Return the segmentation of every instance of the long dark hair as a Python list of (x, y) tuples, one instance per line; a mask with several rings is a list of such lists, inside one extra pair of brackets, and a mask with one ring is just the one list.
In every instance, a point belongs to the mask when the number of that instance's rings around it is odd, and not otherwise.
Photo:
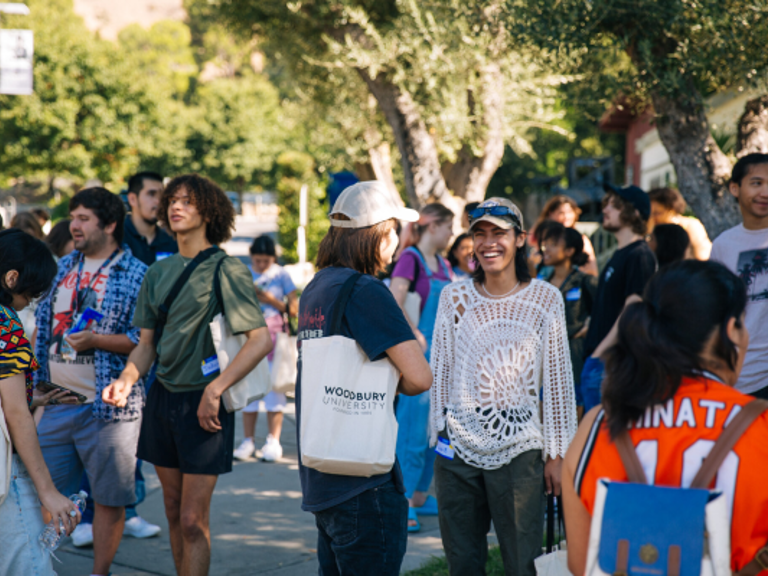
[(471, 236), (467, 233), (463, 233), (458, 235), (452, 245), (447, 254), (447, 259), (453, 268), (459, 267), (459, 263), (454, 253), (460, 246), (463, 241), (467, 239), (471, 240)]
[(573, 266), (582, 266), (588, 262), (588, 256), (584, 251), (584, 243), (581, 233), (572, 228), (567, 228), (558, 222), (553, 222), (554, 225), (547, 227), (542, 238), (542, 242), (551, 239), (557, 242), (563, 241), (566, 249), (572, 248), (574, 251), (570, 259)]
[[(14, 294), (26, 294), (36, 299), (49, 290), (57, 272), (57, 265), (47, 245), (42, 241), (18, 229), (7, 229), (0, 232), (0, 304), (7, 307), (12, 305)], [(12, 290), (4, 285), (6, 274), (12, 270), (16, 270), (19, 276), (15, 286)]]
[[(531, 279), (531, 274), (528, 266), (527, 255), (527, 243), (521, 247), (516, 249), (514, 263), (517, 280), (521, 283), (529, 282)], [(475, 253), (472, 257), (475, 264), (475, 268), (472, 275), (474, 281), (482, 285), (485, 281), (485, 273)], [(516, 238), (524, 232), (516, 227), (512, 229)]]
[(656, 274), (647, 285), (642, 302), (629, 305), (624, 311), (619, 324), (618, 343), (608, 351), (602, 399), (605, 407), (610, 434), (614, 438), (631, 423), (640, 418), (648, 407), (663, 403), (675, 395), (684, 376), (690, 376), (705, 370), (701, 356), (714, 331), (719, 336), (713, 353), (734, 370), (739, 352), (727, 334), (727, 324), (734, 317), (738, 327), (748, 299), (744, 282), (720, 263), (689, 260), (670, 265)]

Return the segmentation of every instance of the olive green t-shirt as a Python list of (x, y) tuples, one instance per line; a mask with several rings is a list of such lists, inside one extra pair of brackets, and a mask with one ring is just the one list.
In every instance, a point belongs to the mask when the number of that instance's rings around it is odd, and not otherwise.
[[(220, 251), (203, 262), (195, 269), (171, 306), (163, 333), (157, 347), (158, 359), (156, 379), (172, 392), (190, 391), (202, 389), (218, 376), (219, 372), (204, 376), (202, 369), (203, 361), (216, 355), (208, 325), (221, 310), (213, 289), (214, 274), (217, 264), (222, 258), (226, 258), (219, 271), (221, 291), (227, 323), (234, 335), (266, 326), (254, 288), (251, 274), (244, 264), (235, 258), (227, 258), (224, 252)], [(133, 322), (139, 328), (152, 329), (156, 327), (159, 307), (164, 301), (185, 267), (193, 260), (176, 254), (151, 265), (145, 276), (140, 290)]]

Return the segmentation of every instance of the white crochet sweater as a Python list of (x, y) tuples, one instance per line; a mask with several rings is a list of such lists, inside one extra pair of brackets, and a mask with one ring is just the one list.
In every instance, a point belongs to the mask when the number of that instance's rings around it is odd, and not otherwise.
[[(562, 296), (558, 290), (548, 283), (534, 279), (525, 289), (505, 298), (492, 299), (481, 295), (470, 279), (448, 285), (442, 292), (432, 342), (431, 365), (434, 377), (431, 393), (430, 442), (434, 446), (439, 431), (445, 430), (454, 448), (464, 461), (476, 467), (490, 470), (499, 468), (527, 450), (541, 449), (543, 458), (564, 456), (577, 428), (574, 387)], [(543, 387), (543, 411), (538, 400)]]

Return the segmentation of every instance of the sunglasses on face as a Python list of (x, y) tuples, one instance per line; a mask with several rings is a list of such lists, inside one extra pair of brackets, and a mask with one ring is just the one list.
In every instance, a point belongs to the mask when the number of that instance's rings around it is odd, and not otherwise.
[(469, 215), (472, 221), (485, 215), (504, 217), (508, 218), (517, 228), (522, 228), (522, 225), (517, 215), (510, 209), (504, 206), (490, 206), (486, 207), (479, 207), (469, 211)]

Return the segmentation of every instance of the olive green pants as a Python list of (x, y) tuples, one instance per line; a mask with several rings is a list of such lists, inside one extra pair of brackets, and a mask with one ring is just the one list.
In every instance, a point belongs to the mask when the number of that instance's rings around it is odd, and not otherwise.
[(499, 543), (506, 576), (535, 576), (534, 559), (541, 555), (546, 501), (544, 490), (542, 454), (540, 450), (532, 450), (523, 453), (499, 469), (485, 470), (466, 464), (457, 454), (452, 461), (438, 455), (435, 464), (435, 486), (438, 503), (440, 531), (451, 576), (484, 576), (488, 549), (487, 537), (492, 520)]

